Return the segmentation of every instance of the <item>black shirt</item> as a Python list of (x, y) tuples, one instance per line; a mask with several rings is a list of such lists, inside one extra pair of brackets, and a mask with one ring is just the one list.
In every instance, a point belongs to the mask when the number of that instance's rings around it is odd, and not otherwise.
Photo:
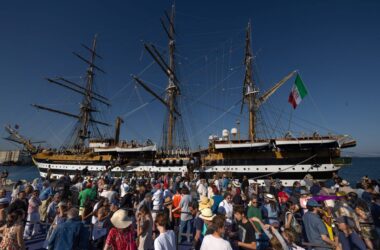
[[(238, 222), (238, 240), (241, 242), (245, 243), (249, 243), (256, 242), (256, 238), (255, 231), (252, 225), (248, 220), (246, 223)], [(239, 247), (240, 250), (242, 250), (245, 248)]]

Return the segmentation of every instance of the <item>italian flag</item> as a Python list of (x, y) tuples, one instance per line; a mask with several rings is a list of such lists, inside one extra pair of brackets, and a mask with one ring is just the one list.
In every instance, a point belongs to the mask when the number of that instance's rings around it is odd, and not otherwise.
[(297, 76), (295, 80), (295, 84), (293, 85), (292, 90), (289, 96), (288, 102), (292, 105), (295, 110), (296, 108), (302, 100), (307, 95), (307, 91), (299, 75), (297, 73)]

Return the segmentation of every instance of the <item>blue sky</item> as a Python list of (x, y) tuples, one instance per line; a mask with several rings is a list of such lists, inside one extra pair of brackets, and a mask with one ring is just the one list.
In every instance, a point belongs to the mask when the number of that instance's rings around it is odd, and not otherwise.
[[(184, 121), (193, 148), (207, 143), (209, 134), (221, 134), (222, 129), (234, 127), (236, 119), (241, 120), (242, 136), (246, 135), (246, 115), (239, 116), (241, 92), (243, 78), (244, 32), (248, 20), (252, 20), (252, 37), (256, 60), (257, 83), (262, 93), (292, 70), (298, 69), (310, 93), (294, 112), (287, 101), (294, 79), (286, 83), (263, 107), (262, 113), (267, 133), (273, 135), (272, 131), (279, 129), (276, 136), (288, 130), (296, 133), (317, 131), (321, 134), (332, 132), (352, 135), (358, 142), (358, 147), (349, 150), (364, 155), (380, 155), (380, 134), (378, 130), (380, 123), (379, 73), (380, 69), (380, 3), (375, 1), (187, 1), (176, 1), (177, 61), (181, 83)], [(166, 50), (166, 38), (159, 21), (164, 11), (170, 9), (172, 1), (9, 1), (2, 3), (0, 10), (0, 124), (19, 124), (21, 133), (35, 140), (46, 140), (50, 146), (59, 146), (64, 140), (74, 124), (73, 119), (33, 109), (29, 104), (36, 103), (77, 113), (80, 100), (78, 95), (47, 83), (45, 77), (63, 76), (79, 83), (85, 72), (86, 66), (72, 55), (73, 51), (86, 55), (81, 43), (90, 44), (94, 34), (98, 34), (98, 51), (105, 58), (97, 63), (108, 73), (96, 75), (97, 90), (110, 98), (113, 105), (110, 109), (103, 107), (104, 119), (112, 123), (117, 115), (121, 115), (125, 121), (122, 130), (121, 138), (144, 140), (150, 138), (159, 143), (165, 108), (132, 82), (129, 74), (139, 74), (156, 91), (162, 94), (168, 81), (143, 48), (142, 41), (153, 42), (162, 51)], [(12, 144), (1, 140), (0, 149), (14, 148)]]

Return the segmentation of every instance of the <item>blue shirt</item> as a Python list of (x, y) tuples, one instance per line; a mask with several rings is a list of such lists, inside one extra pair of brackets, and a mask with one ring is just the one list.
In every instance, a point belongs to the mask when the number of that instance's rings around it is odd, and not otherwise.
[(351, 234), (346, 237), (346, 235), (342, 232), (340, 231), (338, 236), (339, 240), (339, 244), (340, 242), (342, 245), (342, 249), (347, 250), (357, 250), (357, 249), (361, 250), (365, 250), (367, 249), (365, 244), (363, 241), (356, 232), (352, 232)]
[(49, 196), (52, 196), (53, 195), (53, 191), (51, 187), (50, 186), (46, 188), (42, 190), (42, 191), (39, 196), (40, 200), (43, 201), (49, 198)]
[[(313, 213), (309, 211), (303, 216), (303, 221), (307, 237), (309, 242), (313, 244), (324, 245), (328, 246), (327, 245), (322, 239), (321, 235), (328, 235), (327, 229), (322, 220), (318, 215)], [(320, 250), (327, 250), (330, 248), (316, 247), (313, 249)]]
[(56, 229), (53, 232), (50, 238), (48, 243), (49, 249), (60, 250), (68, 250), (66, 249), (81, 250), (88, 249), (89, 233), (82, 222), (78, 219), (69, 219), (63, 223), (58, 225)]

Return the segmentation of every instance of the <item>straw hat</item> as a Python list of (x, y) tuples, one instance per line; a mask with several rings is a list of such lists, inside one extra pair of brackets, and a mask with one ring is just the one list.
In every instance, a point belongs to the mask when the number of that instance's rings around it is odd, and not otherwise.
[(266, 195), (265, 193), (265, 198), (271, 200), (275, 200), (275, 197), (271, 194), (267, 193)]
[(342, 180), (340, 184), (340, 185), (344, 186), (348, 186), (351, 184), (346, 180)]
[(233, 180), (235, 181), (232, 181), (233, 186), (238, 187), (240, 187), (240, 184), (238, 180)]
[(201, 196), (199, 202), (199, 210), (202, 210), (207, 208), (211, 208), (214, 203), (214, 200), (213, 199), (209, 199), (209, 198), (205, 196)]
[(207, 221), (212, 221), (212, 220), (216, 215), (213, 214), (211, 209), (210, 208), (206, 208), (202, 210), (201, 209), (201, 214), (199, 215), (199, 219), (200, 218)]
[(119, 209), (113, 214), (111, 218), (111, 222), (115, 227), (119, 229), (123, 229), (128, 227), (132, 224), (132, 220), (128, 215), (127, 211), (123, 209)]
[(2, 205), (9, 204), (9, 200), (6, 198), (0, 198), (0, 205)]
[(164, 199), (164, 203), (162, 204), (166, 205), (164, 206), (172, 204), (172, 200), (171, 197), (167, 197)]

